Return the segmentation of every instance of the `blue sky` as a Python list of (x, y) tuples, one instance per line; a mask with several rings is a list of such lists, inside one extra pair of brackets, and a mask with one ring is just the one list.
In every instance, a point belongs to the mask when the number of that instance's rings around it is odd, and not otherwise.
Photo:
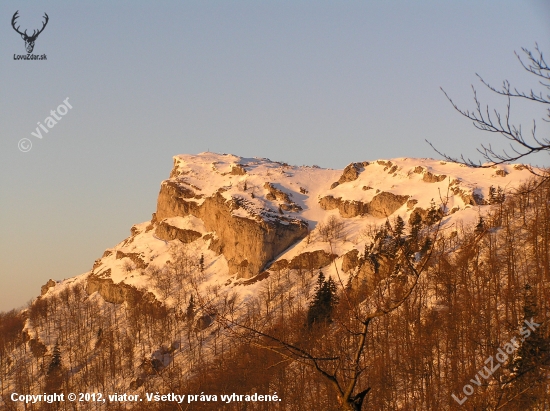
[[(86, 272), (105, 249), (126, 238), (132, 225), (149, 219), (155, 207), (160, 182), (168, 177), (174, 154), (212, 151), (341, 169), (351, 162), (396, 157), (438, 157), (424, 140), (428, 139), (448, 153), (475, 156), (475, 147), (482, 142), (503, 146), (501, 139), (478, 131), (452, 109), (439, 88), (443, 87), (463, 108), (473, 108), (471, 84), (477, 85), (483, 101), (501, 109), (505, 103), (484, 90), (475, 75), (476, 71), (498, 87), (505, 78), (523, 88), (537, 87), (537, 83), (524, 72), (513, 53), (524, 47), (533, 48), (535, 43), (550, 53), (550, 7), (542, 1), (177, 1), (41, 2), (4, 0), (0, 6), (0, 311), (19, 307), (38, 294), (49, 278), (62, 279)], [(13, 54), (25, 54), (24, 42), (9, 24), (17, 9), (21, 28), (39, 29), (45, 11), (50, 21), (36, 41), (34, 54), (47, 54), (47, 61), (14, 61)], [(41, 140), (31, 134), (67, 96), (73, 107)], [(513, 119), (527, 127), (530, 121), (543, 117), (545, 108), (518, 103), (513, 106)], [(28, 153), (19, 152), (17, 143), (27, 137), (34, 145)], [(529, 159), (533, 164), (550, 165), (548, 154)]]

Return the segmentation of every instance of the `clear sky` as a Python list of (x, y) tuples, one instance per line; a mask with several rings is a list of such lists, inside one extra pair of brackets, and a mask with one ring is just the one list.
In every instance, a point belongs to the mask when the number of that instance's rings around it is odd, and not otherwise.
[[(482, 100), (501, 109), (505, 103), (483, 90), (475, 75), (476, 71), (498, 87), (505, 78), (525, 89), (538, 86), (522, 69), (513, 53), (536, 43), (550, 54), (550, 7), (547, 2), (534, 0), (456, 1), (125, 1), (1, 1), (0, 10), (0, 311), (18, 307), (40, 294), (40, 286), (50, 279), (61, 279), (87, 272), (104, 250), (127, 237), (133, 224), (148, 220), (155, 209), (160, 182), (168, 177), (174, 154), (210, 151), (341, 169), (351, 162), (396, 157), (438, 157), (423, 140), (428, 139), (453, 156), (462, 153), (475, 157), (475, 147), (481, 142), (499, 144), (501, 138), (476, 131), (470, 122), (454, 111), (438, 87), (443, 87), (463, 108), (473, 108), (471, 84), (479, 86)], [(40, 29), (44, 11), (49, 15), (49, 23), (36, 40), (34, 54), (47, 54), (47, 61), (14, 61), (14, 54), (26, 54), (23, 40), (9, 24), (17, 9), (22, 30)], [(30, 134), (68, 97), (72, 108), (41, 139)], [(544, 106), (514, 104), (513, 117), (526, 124), (544, 115)], [(17, 142), (26, 137), (33, 143), (30, 152), (20, 152)], [(530, 158), (531, 163), (550, 166), (549, 155)]]

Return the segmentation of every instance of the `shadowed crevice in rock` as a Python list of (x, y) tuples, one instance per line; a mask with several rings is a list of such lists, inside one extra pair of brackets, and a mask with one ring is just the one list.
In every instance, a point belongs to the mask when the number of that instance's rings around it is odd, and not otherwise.
[(197, 239), (202, 237), (202, 234), (194, 230), (184, 229), (173, 226), (169, 224), (165, 221), (161, 221), (158, 225), (155, 230), (155, 234), (159, 239), (167, 241), (175, 240), (176, 239), (180, 241), (185, 244), (193, 242)]

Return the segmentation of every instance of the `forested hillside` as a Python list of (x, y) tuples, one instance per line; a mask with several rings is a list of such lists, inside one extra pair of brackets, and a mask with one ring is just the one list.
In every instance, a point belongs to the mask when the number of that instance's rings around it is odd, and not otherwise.
[[(0, 408), (7, 410), (101, 410), (105, 409), (164, 410), (444, 410), (550, 410), (550, 181), (534, 180), (506, 191), (491, 187), (475, 219), (461, 219), (447, 203), (444, 195), (425, 210), (408, 210), (407, 219), (397, 213), (364, 226), (354, 238), (357, 246), (343, 254), (343, 244), (354, 242), (349, 231), (351, 218), (335, 214), (303, 235), (304, 252), (276, 260), (255, 276), (238, 275), (215, 278), (224, 249), (193, 247), (195, 239), (177, 240), (183, 229), (165, 242), (168, 259), (165, 265), (151, 263), (161, 252), (152, 248), (150, 259), (118, 249), (107, 252), (88, 274), (45, 286), (43, 294), (24, 309), (0, 314)], [(101, 393), (106, 401), (63, 402), (27, 404), (12, 401), (12, 394)], [(183, 402), (146, 400), (148, 394), (197, 394), (196, 400)], [(111, 257), (128, 279), (117, 288), (115, 278), (101, 275)], [(276, 395), (276, 401), (222, 401), (222, 395)], [(142, 401), (110, 401), (108, 394), (137, 394)], [(146, 233), (145, 225), (136, 226), (126, 244), (140, 241), (138, 236)], [(268, 186), (274, 200), (278, 194), (287, 204), (308, 208), (278, 193)], [(325, 255), (308, 248), (315, 243), (323, 246)]]

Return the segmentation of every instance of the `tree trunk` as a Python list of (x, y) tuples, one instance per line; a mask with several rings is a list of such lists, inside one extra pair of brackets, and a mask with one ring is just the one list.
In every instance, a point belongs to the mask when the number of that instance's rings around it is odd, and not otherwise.
[(341, 410), (342, 411), (361, 411), (363, 402), (366, 395), (367, 395), (371, 388), (370, 387), (365, 390), (359, 393), (352, 397), (342, 405)]

